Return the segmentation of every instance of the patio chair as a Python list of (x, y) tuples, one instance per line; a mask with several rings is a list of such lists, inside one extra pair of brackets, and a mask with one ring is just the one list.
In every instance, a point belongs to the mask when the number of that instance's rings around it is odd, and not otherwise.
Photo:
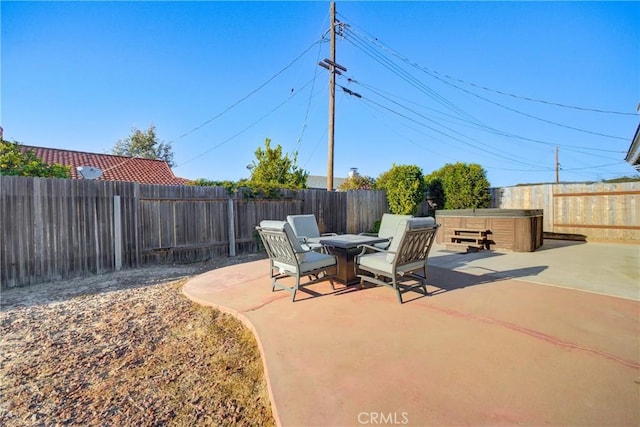
[[(337, 269), (335, 256), (304, 249), (293, 232), (289, 223), (282, 221), (263, 220), (256, 229), (262, 240), (270, 259), (270, 274), (272, 281), (272, 293), (276, 287), (286, 290), (292, 294), (291, 301), (295, 301), (296, 292), (300, 287), (305, 286), (325, 280), (330, 280), (331, 286), (335, 291), (333, 280)], [(295, 286), (287, 286), (280, 280), (291, 276), (295, 281)], [(301, 278), (309, 276), (309, 281), (301, 283)]]
[(414, 217), (411, 215), (400, 215), (396, 214), (384, 213), (381, 220), (379, 229), (378, 233), (359, 233), (362, 235), (373, 236), (388, 239), (388, 242), (382, 242), (374, 244), (375, 247), (382, 249), (387, 249), (389, 246), (393, 237), (395, 234), (399, 223), (404, 220)]
[[(394, 236), (388, 249), (384, 250), (370, 245), (361, 245), (362, 251), (355, 259), (355, 266), (357, 275), (361, 280), (360, 285), (363, 289), (365, 281), (378, 285), (390, 287), (396, 291), (399, 302), (403, 303), (402, 294), (411, 291), (421, 291), (426, 296), (430, 295), (426, 288), (427, 266), (427, 258), (433, 244), (439, 226), (434, 219), (430, 218), (413, 218), (401, 220)], [(415, 282), (412, 284), (405, 283), (409, 281)]]
[(303, 248), (315, 249), (322, 248), (320, 241), (322, 237), (338, 235), (335, 233), (320, 233), (316, 219), (315, 214), (306, 214), (304, 215), (288, 215), (286, 219), (297, 238), (301, 241)]

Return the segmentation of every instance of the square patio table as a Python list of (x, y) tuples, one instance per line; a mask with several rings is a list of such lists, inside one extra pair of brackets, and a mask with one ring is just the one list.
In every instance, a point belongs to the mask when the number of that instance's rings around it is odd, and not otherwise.
[(364, 244), (370, 245), (387, 241), (390, 239), (371, 236), (348, 234), (333, 236), (322, 238), (318, 241), (323, 245), (327, 246), (328, 252), (335, 256), (337, 260), (337, 280), (348, 286), (358, 284), (360, 280), (356, 274), (354, 262), (355, 256), (361, 252), (358, 246)]

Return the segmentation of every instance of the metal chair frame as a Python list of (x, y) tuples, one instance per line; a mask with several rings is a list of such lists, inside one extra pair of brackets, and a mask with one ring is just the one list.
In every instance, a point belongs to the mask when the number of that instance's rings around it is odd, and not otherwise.
[[(356, 272), (362, 271), (369, 274), (356, 274), (361, 279), (360, 286), (363, 289), (365, 281), (378, 285), (389, 287), (396, 291), (399, 303), (403, 304), (402, 293), (421, 290), (423, 295), (430, 296), (426, 287), (427, 269), (427, 258), (435, 239), (439, 224), (432, 226), (412, 229), (407, 226), (402, 235), (396, 251), (385, 250), (369, 245), (361, 245), (363, 251), (355, 257), (355, 264)], [(395, 255), (391, 265), (390, 272), (359, 264), (362, 258), (375, 252)], [(410, 280), (418, 282), (412, 285), (404, 283)]]
[[(299, 288), (326, 280), (330, 281), (332, 289), (335, 290), (333, 279), (337, 276), (336, 257), (327, 254), (304, 250), (300, 246), (293, 243), (285, 230), (258, 226), (256, 228), (262, 240), (270, 259), (270, 275), (272, 283), (272, 292), (278, 287), (291, 293), (291, 301), (295, 301), (296, 293)], [(287, 286), (279, 280), (287, 277), (295, 278), (295, 286)], [(308, 276), (310, 280), (302, 283), (302, 277)], [(334, 268), (333, 274), (327, 272)]]

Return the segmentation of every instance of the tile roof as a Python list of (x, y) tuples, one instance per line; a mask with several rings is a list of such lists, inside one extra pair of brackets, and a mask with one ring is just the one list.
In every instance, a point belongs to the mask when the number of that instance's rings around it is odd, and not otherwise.
[(71, 179), (82, 179), (76, 168), (80, 166), (90, 166), (99, 168), (103, 173), (99, 180), (136, 182), (146, 184), (169, 185), (184, 185), (187, 180), (175, 176), (166, 161), (106, 154), (102, 154), (50, 148), (21, 145), (22, 150), (33, 150), (40, 159), (49, 164), (55, 163), (71, 167)]

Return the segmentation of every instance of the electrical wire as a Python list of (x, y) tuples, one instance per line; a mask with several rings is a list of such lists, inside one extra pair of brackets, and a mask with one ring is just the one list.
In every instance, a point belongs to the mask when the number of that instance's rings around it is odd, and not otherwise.
[(345, 40), (380, 64), (398, 77), (427, 95), (435, 101), (459, 116), (474, 120), (476, 119), (468, 113), (439, 94), (420, 80), (389, 59), (384, 56), (378, 51), (367, 45), (365, 41), (356, 36), (351, 37), (349, 31), (345, 31)]
[[(308, 125), (308, 120), (312, 102), (314, 95), (314, 91), (316, 79), (318, 75), (323, 71), (316, 69), (312, 82), (304, 119), (300, 135), (299, 136), (296, 141), (297, 143), (297, 150), (300, 150), (301, 143)], [(318, 53), (318, 59), (320, 56), (320, 50)]]
[[(309, 98), (306, 110), (303, 124), (300, 135), (297, 139), (297, 150), (299, 151), (303, 137), (308, 126), (308, 120), (315, 86), (316, 78), (321, 72), (314, 66), (315, 71)], [(315, 62), (318, 63), (320, 60), (322, 44), (320, 42), (318, 45), (318, 51)], [(329, 11), (325, 16), (322, 25), (323, 29), (325, 27), (325, 23), (329, 20)], [(327, 31), (324, 31), (321, 38), (321, 42), (325, 42), (326, 40)]]
[[(414, 68), (425, 73), (430, 76), (440, 81), (461, 91), (484, 101), (518, 114), (553, 125), (585, 133), (613, 139), (617, 139), (627, 141), (628, 138), (610, 135), (602, 133), (567, 125), (550, 120), (527, 113), (521, 111), (498, 102), (489, 99), (474, 93), (468, 90), (446, 80), (440, 77), (427, 68), (411, 61), (396, 51), (389, 48), (377, 38), (367, 35), (364, 39), (373, 45), (399, 59)], [(346, 35), (352, 35), (357, 34), (348, 25), (349, 31)], [(361, 40), (363, 36), (356, 35), (353, 37), (360, 37)], [(378, 61), (384, 66), (387, 66), (383, 63)], [(360, 45), (353, 44), (357, 47)]]
[(485, 91), (492, 92), (497, 94), (522, 100), (544, 104), (563, 108), (589, 112), (629, 116), (638, 116), (638, 113), (628, 112), (624, 112), (576, 106), (524, 96), (486, 87), (472, 82), (467, 81), (441, 73), (435, 70), (428, 70), (432, 73), (437, 74), (451, 80), (457, 81), (461, 83), (466, 84)]
[(302, 90), (311, 84), (313, 80), (310, 80), (302, 86), (300, 91), (297, 91), (293, 93), (285, 100), (272, 109), (255, 121), (240, 131), (203, 152), (196, 156), (188, 160), (176, 165), (177, 166), (182, 166), (205, 155), (218, 148), (239, 136), (253, 127), (286, 104), (300, 93), (302, 93)]
[[(459, 139), (424, 124), (416, 121), (401, 113), (365, 98), (369, 102), (395, 114), (419, 124), (445, 136), (476, 148), (479, 148), (473, 144), (469, 144)], [(489, 152), (485, 149), (481, 149), (483, 153), (488, 153), (517, 163), (521, 163), (536, 168), (526, 170), (526, 172), (548, 172), (553, 170), (555, 168), (548, 168), (538, 169), (538, 165), (534, 165), (530, 163), (520, 161), (516, 159)], [(433, 122), (431, 119), (399, 103), (394, 101), (387, 97), (382, 97), (420, 117), (421, 117)], [(613, 165), (618, 165), (621, 163), (620, 162), (603, 165), (598, 165), (580, 168), (576, 168), (566, 169), (567, 171), (589, 169), (605, 167)], [(354, 95), (358, 98), (363, 98), (363, 96), (355, 93), (338, 84), (337, 86), (341, 87), (346, 94)], [(492, 166), (491, 169), (508, 170), (515, 170), (520, 172), (524, 172), (521, 167), (518, 169), (512, 169), (496, 166)], [(578, 153), (586, 155), (595, 155), (592, 153), (585, 153), (579, 150), (572, 150)], [(448, 127), (443, 127), (446, 129), (460, 135), (461, 134)], [(596, 156), (601, 159), (604, 157)], [(355, 82), (352, 78), (350, 81)], [(415, 143), (410, 140), (410, 142)]]
[(244, 96), (210, 119), (195, 127), (189, 131), (179, 136), (175, 141), (177, 141), (191, 134), (207, 125), (220, 117), (247, 99), (265, 87), (272, 81), (293, 65), (315, 46), (322, 43), (322, 39), (313, 43), (288, 64), (267, 80), (262, 84)]
[[(573, 149), (584, 154), (589, 154), (595, 156), (599, 156), (598, 154), (586, 153), (577, 150), (587, 150), (592, 151), (623, 154), (625, 151), (586, 147), (551, 142), (522, 136), (507, 132), (476, 122), (458, 118), (450, 114), (417, 104), (401, 97), (396, 97), (405, 102), (410, 103), (429, 110), (434, 111), (445, 116), (459, 121), (463, 121), (472, 124), (473, 128), (505, 137), (517, 139), (544, 145), (562, 147), (571, 150)], [(389, 99), (390, 94), (374, 87), (359, 80), (350, 80), (354, 83), (371, 91), (379, 96)], [(468, 127), (468, 125), (462, 124), (456, 122), (455, 124)], [(451, 120), (439, 119), (445, 121), (452, 122)]]
[[(391, 99), (383, 96), (383, 98), (389, 101), (397, 106), (406, 110), (415, 115), (432, 123), (436, 126), (440, 126), (446, 130), (476, 143), (482, 144), (482, 143), (449, 127), (443, 125), (430, 118)], [(415, 120), (415, 122), (447, 137), (471, 146), (483, 152), (489, 152), (488, 147), (478, 147), (477, 145), (466, 142), (447, 133), (434, 128), (434, 127), (426, 125)], [(495, 152), (490, 152), (492, 155), (512, 160), (512, 161), (527, 165), (531, 165), (530, 163), (519, 160), (513, 157), (509, 158), (500, 154), (496, 154)], [(388, 109), (388, 110), (405, 118), (412, 120), (405, 115), (403, 115), (392, 109)], [(383, 106), (382, 106), (382, 108), (388, 108)]]
[[(606, 114), (630, 116), (638, 116), (638, 112), (625, 112), (578, 106), (526, 96), (516, 94), (492, 88), (479, 84), (471, 82), (425, 67), (420, 68), (426, 72), (436, 74), (450, 80), (456, 81), (482, 90), (495, 93), (500, 95), (537, 103), (569, 109)], [(383, 49), (390, 51), (394, 55), (406, 61), (406, 58), (387, 46), (376, 37), (360, 29), (369, 39), (376, 41)], [(350, 23), (348, 27), (357, 27)], [(346, 19), (340, 13), (339, 15), (342, 19)]]
[[(373, 104), (396, 115), (433, 131), (448, 138), (466, 145), (488, 154), (517, 163), (529, 166), (535, 166), (535, 165), (510, 157), (495, 152), (489, 151), (483, 147), (479, 147), (478, 145), (465, 141), (459, 138), (446, 133), (442, 131), (410, 117), (393, 109), (381, 104), (366, 97), (362, 97), (361, 99), (366, 102)], [(459, 134), (458, 132), (447, 127), (444, 128), (448, 130)], [(462, 136), (477, 143), (479, 142), (463, 135)], [(413, 113), (424, 118), (420, 114), (410, 110)]]

